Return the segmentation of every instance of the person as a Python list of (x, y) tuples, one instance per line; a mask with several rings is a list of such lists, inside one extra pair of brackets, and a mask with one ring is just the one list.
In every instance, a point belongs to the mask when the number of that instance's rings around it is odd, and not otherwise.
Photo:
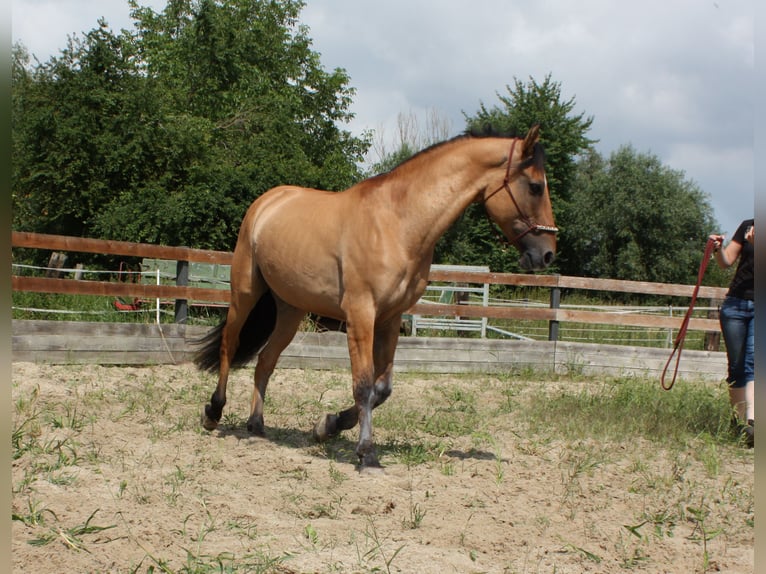
[(728, 367), (727, 382), (729, 386), (729, 398), (733, 408), (737, 431), (742, 433), (748, 446), (754, 447), (754, 219), (749, 219), (742, 222), (728, 244), (724, 246), (724, 235), (713, 234), (708, 237), (714, 242), (714, 257), (720, 268), (725, 269), (739, 261), (725, 298), (720, 308), (720, 325), (726, 348)]

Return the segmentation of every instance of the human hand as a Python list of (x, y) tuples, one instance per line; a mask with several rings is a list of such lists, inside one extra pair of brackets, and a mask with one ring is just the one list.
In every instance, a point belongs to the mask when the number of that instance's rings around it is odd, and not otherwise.
[(724, 240), (726, 235), (718, 234), (711, 234), (708, 239), (714, 241), (714, 251), (718, 251), (723, 245)]
[(748, 227), (745, 233), (745, 240), (752, 244), (754, 244), (754, 226), (749, 226), (751, 227)]

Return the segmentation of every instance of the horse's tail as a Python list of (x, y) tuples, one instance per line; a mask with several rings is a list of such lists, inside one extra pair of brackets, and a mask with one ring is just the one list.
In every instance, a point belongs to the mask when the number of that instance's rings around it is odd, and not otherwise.
[[(239, 344), (230, 366), (237, 367), (245, 365), (261, 350), (268, 340), (276, 325), (276, 303), (271, 291), (267, 291), (259, 300), (248, 316), (239, 334)], [(220, 366), (220, 347), (224, 330), (226, 326), (226, 317), (222, 322), (201, 338), (191, 343), (199, 348), (193, 360), (199, 370), (211, 372), (217, 372)]]

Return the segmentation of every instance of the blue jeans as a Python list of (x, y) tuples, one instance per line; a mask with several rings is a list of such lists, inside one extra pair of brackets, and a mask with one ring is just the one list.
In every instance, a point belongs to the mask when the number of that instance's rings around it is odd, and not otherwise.
[(727, 381), (730, 387), (744, 387), (747, 382), (754, 381), (754, 301), (727, 296), (720, 308), (720, 323), (723, 336), (725, 342), (728, 362), (728, 374)]

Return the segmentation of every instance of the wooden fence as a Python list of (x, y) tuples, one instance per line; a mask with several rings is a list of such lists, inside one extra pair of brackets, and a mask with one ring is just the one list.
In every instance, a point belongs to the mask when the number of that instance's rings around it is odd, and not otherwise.
[[(430, 281), (550, 288), (552, 294), (550, 308), (538, 308), (430, 303), (418, 303), (409, 310), (410, 314), (437, 315), (495, 319), (538, 320), (547, 321), (552, 329), (562, 322), (570, 322), (670, 329), (678, 329), (681, 319), (666, 316), (612, 313), (604, 311), (565, 309), (558, 307), (556, 293), (563, 288), (680, 297), (691, 297), (694, 286), (561, 276), (432, 270)], [(444, 356), (434, 361), (443, 365), (460, 347), (471, 357), (468, 368), (441, 367), (448, 371), (487, 369), (487, 362), (493, 359), (501, 370), (532, 363), (501, 360), (500, 356), (508, 349), (518, 354), (523, 343), (538, 355), (554, 352), (553, 358), (542, 362), (556, 370), (577, 368), (586, 372), (590, 369), (659, 371), (667, 357), (668, 350), (621, 346), (576, 344), (551, 341), (552, 347), (544, 347), (543, 342), (497, 341), (466, 339), (437, 342), (428, 337), (429, 355), (433, 361), (439, 347), (444, 349)], [(168, 299), (228, 304), (230, 296), (228, 289), (210, 289), (180, 285), (157, 285), (12, 275), (12, 289), (22, 291)], [(131, 257), (176, 260), (180, 269), (192, 262), (230, 265), (233, 254), (225, 252), (17, 232), (12, 232), (12, 246), (64, 252), (84, 252)], [(59, 339), (48, 338), (49, 348), (43, 342), (45, 329), (70, 333), (77, 340), (77, 328), (65, 322), (14, 320), (13, 325), (13, 355), (15, 360), (27, 360), (49, 349), (48, 360), (77, 362), (75, 355), (88, 356), (87, 350)], [(89, 324), (89, 331), (110, 329), (115, 333), (138, 328), (148, 329), (157, 336), (137, 335), (147, 346), (154, 337), (152, 353), (146, 349), (134, 356), (139, 361), (189, 360), (189, 333), (200, 330), (182, 325), (107, 327)], [(725, 356), (721, 352), (685, 351), (680, 373), (720, 378), (725, 371)], [(407, 362), (407, 346), (418, 349), (414, 362), (425, 361), (425, 349), (413, 338), (403, 337), (399, 346), (396, 364)], [(718, 320), (708, 318), (691, 318), (689, 329), (716, 333), (720, 329)], [(115, 349), (95, 349), (103, 362), (130, 363), (123, 352), (119, 361), (119, 343)], [(725, 288), (701, 287), (698, 296), (702, 299), (718, 300), (725, 296)], [(285, 360), (303, 361), (301, 352), (293, 350), (293, 354), (286, 353)], [(310, 358), (333, 352), (316, 352)], [(433, 370), (423, 362), (421, 370)], [(329, 334), (324, 340), (336, 340)], [(340, 352), (346, 355), (344, 342)], [(607, 354), (617, 359), (604, 359)], [(170, 350), (170, 340), (176, 347)]]

